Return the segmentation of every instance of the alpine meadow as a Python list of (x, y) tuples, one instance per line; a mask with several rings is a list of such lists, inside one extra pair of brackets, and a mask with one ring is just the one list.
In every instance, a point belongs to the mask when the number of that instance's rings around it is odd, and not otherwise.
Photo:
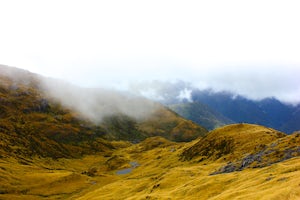
[(130, 0), (125, 1), (67, 0), (40, 1), (36, 0), (12, 0), (0, 2), (0, 199), (7, 200), (185, 200), (300, 200), (300, 25), (300, 2), (295, 0), (207, 1), (154, 0), (150, 1)]

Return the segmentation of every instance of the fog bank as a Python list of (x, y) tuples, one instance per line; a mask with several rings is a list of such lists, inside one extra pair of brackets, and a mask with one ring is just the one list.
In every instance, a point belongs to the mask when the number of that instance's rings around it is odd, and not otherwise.
[(73, 110), (97, 124), (102, 122), (105, 117), (116, 115), (126, 115), (133, 118), (138, 121), (143, 120), (150, 116), (161, 106), (158, 103), (148, 100), (142, 97), (133, 95), (110, 89), (99, 89), (101, 88), (93, 89), (84, 88), (77, 86), (73, 85), (69, 83), (54, 79), (41, 79), (41, 85), (46, 94), (53, 98), (59, 102), (65, 107)]

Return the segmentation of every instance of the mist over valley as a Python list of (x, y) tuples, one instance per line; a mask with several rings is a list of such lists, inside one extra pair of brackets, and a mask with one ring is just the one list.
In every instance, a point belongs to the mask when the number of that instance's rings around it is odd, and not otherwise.
[(145, 1), (132, 0), (124, 1), (62, 1), (12, 0), (0, 1), (0, 199), (44, 200), (65, 199), (94, 200), (132, 200), (136, 199), (183, 200), (282, 199), (296, 200), (300, 198), (300, 54), (299, 1), (255, 0), (249, 2), (235, 0), (195, 1), (159, 0)]

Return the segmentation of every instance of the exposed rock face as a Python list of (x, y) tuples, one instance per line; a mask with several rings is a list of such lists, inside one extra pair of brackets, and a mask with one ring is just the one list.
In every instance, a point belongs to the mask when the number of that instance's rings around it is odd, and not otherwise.
[(226, 165), (211, 174), (229, 173), (235, 171), (240, 171), (246, 168), (259, 168), (263, 167), (289, 159), (300, 156), (300, 133), (295, 133), (291, 135), (273, 142), (260, 151), (251, 153), (251, 154), (244, 157), (233, 162), (230, 162)]

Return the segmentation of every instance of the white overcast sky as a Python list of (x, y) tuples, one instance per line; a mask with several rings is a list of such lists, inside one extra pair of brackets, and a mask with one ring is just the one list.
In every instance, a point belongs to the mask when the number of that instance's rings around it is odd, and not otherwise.
[(85, 86), (117, 85), (132, 81), (151, 80), (171, 80), (180, 79), (192, 82), (199, 87), (212, 87), (216, 89), (228, 89), (255, 98), (261, 98), (267, 96), (274, 96), (287, 101), (300, 101), (300, 1), (286, 0), (279, 1), (275, 0), (239, 0), (179, 1), (173, 0), (101, 1), (77, 0), (67, 1), (62, 0), (40, 1), (32, 1), (0, 0), (0, 63), (25, 69), (48, 76), (60, 78)]

